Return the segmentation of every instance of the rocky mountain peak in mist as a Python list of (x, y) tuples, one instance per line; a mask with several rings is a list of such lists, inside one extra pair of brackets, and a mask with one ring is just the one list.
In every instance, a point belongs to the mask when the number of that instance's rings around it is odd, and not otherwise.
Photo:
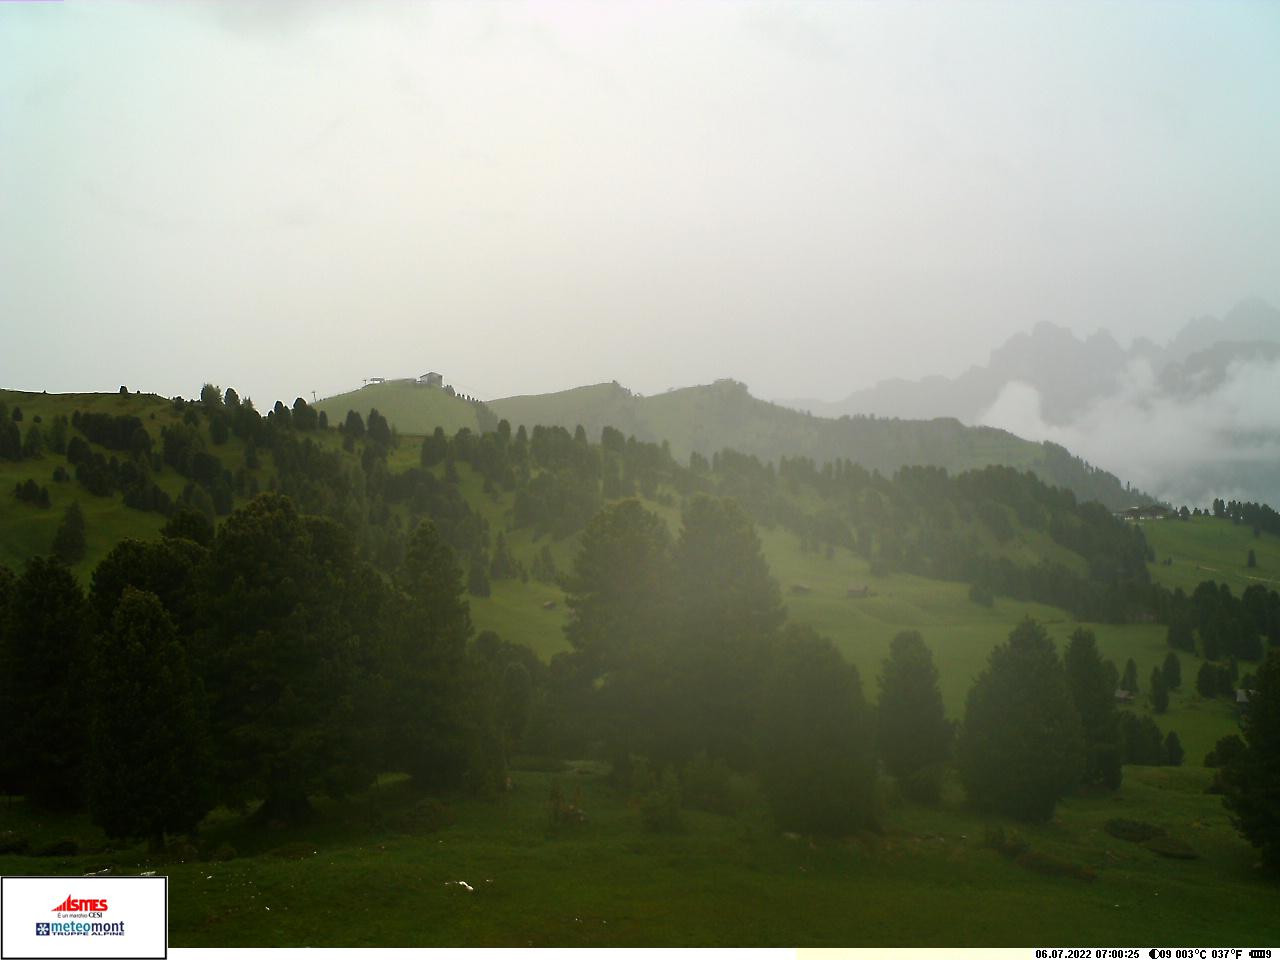
[(1001, 428), (1028, 439), (1058, 443), (1168, 500), (1206, 505), (1215, 497), (1280, 502), (1280, 369), (1280, 310), (1257, 298), (1240, 302), (1221, 318), (1203, 317), (1190, 320), (1164, 344), (1140, 337), (1125, 350), (1107, 330), (1081, 337), (1064, 327), (1042, 321), (994, 349), (985, 365), (976, 366), (955, 378), (931, 377), (913, 381), (886, 380), (834, 403), (807, 400), (784, 403), (827, 416), (866, 414), (916, 419), (951, 416), (965, 423)]
[[(1042, 415), (1051, 423), (1065, 423), (1077, 412), (1082, 400), (1115, 390), (1124, 374), (1128, 355), (1108, 332), (1100, 331), (1082, 340), (1067, 328), (1040, 321), (1027, 333), (1017, 334), (992, 353), (987, 366), (969, 372), (984, 390), (971, 392), (979, 406), (987, 396), (992, 404), (1005, 382), (1018, 381), (1032, 383), (1040, 391)], [(971, 407), (964, 412), (949, 414), (971, 423), (982, 412)]]
[[(1222, 360), (1247, 362), (1261, 355), (1255, 343), (1280, 343), (1280, 311), (1260, 298), (1242, 300), (1222, 318), (1202, 317), (1188, 321), (1164, 346), (1144, 336), (1125, 349), (1108, 330), (1099, 330), (1082, 338), (1066, 327), (1042, 320), (993, 349), (986, 364), (973, 367), (956, 377), (929, 376), (918, 380), (886, 379), (835, 402), (807, 399), (777, 401), (782, 404), (824, 416), (867, 414), (914, 419), (950, 416), (969, 424), (980, 423), (1009, 383), (1029, 384), (1040, 396), (1040, 414), (1047, 424), (1062, 426), (1071, 423), (1086, 407), (1123, 390), (1135, 375), (1135, 363), (1141, 363), (1158, 379), (1171, 367), (1226, 342), (1237, 346), (1212, 354)], [(1185, 389), (1196, 380), (1170, 373), (1170, 380)]]
[(1221, 319), (1202, 317), (1188, 322), (1170, 342), (1164, 353), (1164, 363), (1178, 363), (1186, 360), (1194, 354), (1210, 348), (1219, 343), (1280, 342), (1280, 311), (1262, 299), (1252, 298), (1240, 302)]

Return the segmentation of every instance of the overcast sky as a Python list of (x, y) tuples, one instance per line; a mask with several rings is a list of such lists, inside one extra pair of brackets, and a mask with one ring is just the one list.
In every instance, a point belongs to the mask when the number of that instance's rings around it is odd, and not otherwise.
[(460, 390), (487, 398), (616, 379), (644, 394), (732, 375), (761, 396), (839, 397), (884, 377), (957, 373), (1036, 320), (1164, 340), (1192, 315), (1220, 315), (1246, 295), (1280, 302), (1280, 3), (1217, 3), (637, 3), (126, 3), (0, 2), (0, 386), (57, 391), (133, 388), (192, 396), (207, 379), (265, 402), (348, 390), (365, 378), (442, 371)]

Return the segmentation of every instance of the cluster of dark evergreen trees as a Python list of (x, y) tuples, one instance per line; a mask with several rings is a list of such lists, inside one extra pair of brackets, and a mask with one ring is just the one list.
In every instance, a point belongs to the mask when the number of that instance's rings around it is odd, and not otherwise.
[[(786, 625), (777, 586), (768, 572), (750, 521), (734, 501), (697, 496), (687, 503), (681, 535), (672, 542), (662, 521), (633, 500), (607, 507), (588, 525), (573, 572), (565, 581), (573, 616), (567, 631), (574, 650), (553, 660), (550, 673), (563, 709), (584, 718), (574, 729), (591, 730), (619, 771), (643, 757), (646, 765), (678, 771), (702, 755), (757, 776), (781, 824), (796, 829), (838, 833), (873, 821), (876, 756), (909, 796), (936, 800), (955, 738), (944, 714), (931, 654), (917, 633), (897, 636), (881, 676), (878, 709), (868, 708), (856, 669), (846, 664), (833, 645), (806, 628)], [(1101, 659), (1092, 633), (1075, 632), (1063, 661), (1041, 627), (1027, 620), (998, 648), (971, 692), (953, 755), (968, 794), (978, 806), (1029, 819), (1048, 818), (1058, 798), (1081, 784), (1118, 788), (1122, 763), (1179, 763), (1182, 755), (1175, 734), (1165, 739), (1153, 721), (1116, 709), (1117, 668)]]
[(1260, 852), (1264, 862), (1273, 868), (1280, 868), (1280, 804), (1277, 800), (1277, 791), (1280, 784), (1280, 651), (1272, 650), (1263, 662), (1251, 686), (1248, 708), (1241, 721), (1243, 741), (1221, 759), (1219, 788), (1236, 827)]
[(61, 454), (66, 450), (68, 423), (65, 417), (57, 417), (52, 424), (46, 425), (38, 415), (32, 417), (25, 430), (19, 426), (25, 419), (22, 409), (16, 405), (11, 412), (4, 402), (0, 400), (0, 460), (19, 461), (29, 459), (38, 459), (48, 450)]
[(1214, 661), (1234, 659), (1256, 661), (1262, 659), (1264, 638), (1271, 646), (1280, 645), (1280, 594), (1260, 584), (1252, 584), (1238, 597), (1233, 596), (1229, 585), (1208, 581), (1200, 583), (1189, 597), (1180, 589), (1173, 591), (1168, 606), (1168, 642), (1171, 648), (1200, 653), (1205, 660)]
[(1249, 690), (1253, 681), (1249, 674), (1241, 675), (1240, 661), (1258, 662), (1263, 659), (1266, 648), (1280, 646), (1280, 594), (1259, 584), (1249, 585), (1238, 598), (1233, 595), (1229, 585), (1208, 581), (1201, 583), (1188, 597), (1180, 588), (1174, 591), (1168, 604), (1167, 643), (1174, 649), (1198, 654), (1204, 659), (1195, 678), (1196, 691), (1205, 698), (1224, 697), (1234, 699), (1238, 689)]
[(1280, 514), (1269, 505), (1252, 502), (1226, 501), (1219, 498), (1214, 500), (1212, 506), (1212, 516), (1219, 518), (1229, 518), (1233, 524), (1243, 524), (1252, 528), (1255, 537), (1264, 532), (1280, 537)]
[[(1062, 659), (1040, 625), (1026, 620), (996, 649), (969, 694), (958, 736), (945, 718), (931, 655), (918, 634), (896, 637), (881, 675), (878, 707), (866, 703), (859, 676), (829, 641), (787, 620), (750, 519), (734, 501), (699, 495), (687, 501), (678, 537), (635, 499), (612, 504), (590, 521), (567, 586), (572, 650), (544, 667), (529, 652), (489, 634), (473, 639), (456, 555), (429, 521), (418, 526), (390, 583), (358, 557), (352, 540), (335, 521), (300, 514), (284, 495), (263, 494), (213, 528), (192, 510), (176, 513), (159, 542), (123, 541), (96, 567), (87, 596), (60, 562), (35, 558), (19, 576), (0, 569), (0, 786), (48, 806), (85, 806), (110, 835), (150, 837), (191, 830), (214, 803), (260, 804), (263, 819), (305, 817), (310, 796), (361, 790), (381, 771), (405, 771), (425, 788), (497, 790), (514, 745), (568, 756), (600, 750), (621, 778), (656, 768), (668, 790), (697, 789), (696, 773), (720, 766), (756, 777), (781, 826), (837, 834), (874, 824), (877, 759), (910, 796), (936, 800), (949, 759), (976, 806), (1031, 820), (1048, 818), (1059, 798), (1081, 784), (1118, 787), (1121, 762), (1178, 763), (1182, 753), (1175, 737), (1115, 707), (1116, 668), (1100, 658), (1092, 634), (1077, 630)], [(1248, 836), (1265, 833), (1268, 811), (1252, 798), (1276, 763), (1268, 742), (1277, 654), (1261, 669), (1249, 750), (1224, 778), (1228, 798)], [(1176, 656), (1153, 675), (1152, 682), (1177, 686)]]
[[(952, 741), (929, 652), (917, 635), (898, 637), (882, 678), (879, 727), (855, 669), (810, 629), (790, 626), (749, 517), (731, 500), (696, 495), (688, 501), (678, 538), (637, 500), (621, 500), (592, 519), (566, 586), (573, 615), (567, 630), (573, 650), (544, 668), (530, 653), (490, 635), (473, 642), (461, 572), (453, 552), (431, 522), (419, 525), (390, 584), (357, 557), (353, 541), (335, 521), (301, 514), (282, 494), (263, 494), (213, 528), (198, 511), (177, 512), (159, 542), (123, 541), (96, 567), (87, 596), (60, 562), (33, 558), (20, 576), (0, 571), (0, 655), (3, 659), (2, 787), (52, 807), (84, 805), (112, 835), (156, 837), (192, 829), (215, 802), (241, 806), (256, 800), (265, 819), (304, 817), (310, 795), (358, 790), (383, 770), (404, 770), (426, 787), (493, 789), (503, 780), (506, 754), (522, 736), (526, 748), (568, 755), (600, 749), (623, 778), (639, 759), (659, 770), (684, 770), (701, 757), (757, 777), (780, 823), (795, 829), (838, 833), (873, 823), (876, 757), (917, 796), (935, 796)], [(980, 703), (1024, 699), (1076, 737), (1055, 730), (1049, 741), (1085, 756), (1080, 716), (1069, 695), (1048, 697), (1035, 672), (1002, 674), (994, 658), (991, 678), (975, 686), (959, 757), (1000, 756), (996, 779), (1033, 761), (1022, 746), (999, 747), (999, 729), (985, 729)], [(1074, 767), (1041, 789), (1063, 790), (1084, 775)], [(978, 771), (970, 782), (979, 803), (991, 779)], [(1040, 799), (1013, 812), (1034, 815), (1046, 800)], [(1053, 689), (1067, 690), (1060, 664)]]
[(406, 771), (425, 786), (489, 788), (499, 781), (512, 719), (509, 700), (490, 690), (533, 658), (525, 651), (495, 642), (468, 651), (471, 626), (455, 555), (429, 522), (414, 530), (404, 562), (390, 583), (357, 557), (351, 538), (331, 520), (300, 514), (287, 497), (265, 493), (220, 523), (216, 537), (200, 514), (178, 513), (159, 542), (123, 541), (96, 567), (87, 596), (62, 562), (33, 558), (19, 576), (0, 568), (0, 786), (49, 807), (84, 806), (111, 835), (153, 837), (192, 829), (213, 804), (260, 801), (264, 818), (294, 819), (305, 814), (309, 796), (359, 790), (384, 770)]

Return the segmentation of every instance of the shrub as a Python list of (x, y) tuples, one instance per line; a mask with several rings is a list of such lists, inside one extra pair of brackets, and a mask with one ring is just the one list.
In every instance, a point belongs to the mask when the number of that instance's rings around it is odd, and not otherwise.
[(19, 835), (12, 831), (0, 832), (0, 854), (26, 854), (30, 848), (30, 843), (27, 838)]
[(1029, 851), (1029, 844), (1021, 834), (1015, 830), (1005, 831), (1002, 826), (987, 827), (984, 834), (984, 846), (995, 850), (1005, 857), (1015, 858)]
[(681, 771), (680, 786), (683, 805), (688, 808), (701, 810), (726, 816), (738, 813), (746, 804), (747, 785), (742, 777), (733, 773), (722, 759), (711, 760), (703, 753), (687, 763)]
[(914, 801), (929, 804), (937, 804), (941, 797), (946, 768), (944, 764), (936, 763), (921, 768), (898, 781), (903, 796)]
[(1121, 711), (1119, 727), (1121, 752), (1125, 763), (1154, 766), (1161, 766), (1167, 763), (1168, 756), (1165, 744), (1165, 737), (1154, 720), (1149, 716), (1140, 716), (1128, 711)]
[(1144, 843), (1156, 837), (1162, 836), (1166, 833), (1163, 828), (1147, 822), (1118, 818), (1107, 821), (1103, 829), (1110, 835), (1119, 839), (1135, 843)]
[(987, 827), (984, 834), (984, 846), (994, 850), (1024, 868), (1044, 875), (1066, 877), (1088, 881), (1096, 880), (1096, 873), (1087, 867), (1040, 852), (1031, 850), (1025, 838), (1016, 830), (1005, 831), (1001, 826)]
[(646, 829), (658, 832), (673, 832), (682, 828), (680, 783), (674, 772), (668, 768), (658, 781), (657, 785), (640, 799), (639, 806), (641, 821)]
[(228, 843), (224, 842), (213, 849), (208, 856), (210, 860), (218, 862), (224, 862), (232, 860), (238, 856), (238, 852), (235, 847)]
[(975, 583), (969, 588), (968, 597), (970, 601), (982, 606), (989, 608), (993, 606), (995, 597), (991, 588), (985, 585)]
[(549, 820), (552, 831), (586, 822), (587, 818), (582, 808), (580, 787), (576, 794), (573, 803), (566, 799), (558, 781), (553, 779), (549, 799)]
[(274, 848), (268, 855), (279, 859), (294, 860), (303, 860), (316, 854), (317, 849), (314, 844), (304, 841), (297, 841)]
[(201, 859), (199, 850), (189, 839), (181, 838), (168, 844), (163, 851), (165, 859), (182, 863), (195, 862)]
[(1141, 845), (1162, 857), (1177, 859), (1198, 859), (1198, 853), (1183, 841), (1167, 835), (1161, 834), (1146, 841)]
[(63, 838), (33, 849), (30, 854), (36, 857), (52, 857), (77, 856), (79, 852), (79, 844), (75, 839)]
[(507, 767), (513, 771), (541, 772), (546, 773), (563, 773), (568, 769), (567, 764), (560, 758), (548, 755), (521, 755), (511, 759)]
[(1209, 768), (1220, 768), (1225, 766), (1237, 757), (1243, 755), (1247, 748), (1244, 742), (1238, 734), (1232, 734), (1220, 739), (1215, 746), (1205, 757), (1203, 765)]
[(1064, 877), (1092, 882), (1098, 878), (1096, 872), (1085, 866), (1061, 859), (1041, 852), (1028, 851), (1015, 858), (1018, 865), (1024, 868), (1047, 876)]
[(1092, 744), (1089, 750), (1089, 769), (1093, 771), (1098, 783), (1110, 790), (1118, 790), (1121, 785), (1123, 775), (1120, 745), (1113, 743)]
[(401, 814), (396, 821), (397, 828), (413, 834), (434, 833), (453, 825), (455, 817), (450, 808), (436, 798), (426, 796)]

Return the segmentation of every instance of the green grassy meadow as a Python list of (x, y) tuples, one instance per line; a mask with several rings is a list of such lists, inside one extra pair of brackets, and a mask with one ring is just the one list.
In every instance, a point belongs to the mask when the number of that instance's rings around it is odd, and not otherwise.
[[(1156, 562), (1150, 566), (1153, 579), (1171, 588), (1180, 587), (1189, 594), (1201, 581), (1210, 580), (1228, 584), (1237, 596), (1251, 584), (1261, 584), (1269, 589), (1280, 589), (1280, 541), (1265, 532), (1256, 538), (1246, 524), (1233, 524), (1230, 520), (1202, 516), (1183, 521), (1171, 519), (1141, 522), (1144, 535), (1156, 554)], [(1255, 551), (1257, 566), (1251, 569), (1246, 565), (1249, 550)], [(1162, 563), (1166, 558), (1173, 562), (1168, 567)]]
[(451, 436), (464, 426), (476, 433), (479, 427), (474, 405), (437, 389), (414, 384), (394, 383), (370, 384), (360, 389), (320, 400), (314, 404), (316, 410), (325, 412), (334, 426), (344, 421), (348, 411), (353, 409), (366, 419), (370, 410), (375, 408), (403, 434), (429, 434), (439, 425)]
[[(1203, 794), (1209, 772), (1196, 768), (1127, 768), (1124, 787), (1114, 795), (1069, 798), (1049, 824), (1026, 827), (971, 813), (954, 784), (936, 809), (899, 801), (886, 786), (884, 832), (839, 840), (814, 840), (777, 833), (757, 802), (732, 817), (686, 811), (680, 833), (646, 832), (635, 809), (612, 789), (598, 766), (582, 763), (556, 774), (516, 770), (511, 791), (492, 801), (447, 796), (426, 815), (403, 781), (392, 778), (353, 800), (322, 802), (313, 824), (275, 830), (253, 827), (223, 810), (209, 815), (197, 850), (150, 856), (142, 846), (108, 850), (84, 821), (44, 823), (17, 804), (4, 807), (3, 824), (42, 841), (71, 834), (100, 849), (80, 856), (42, 860), (0, 855), (0, 872), (135, 874), (154, 870), (170, 878), (171, 944), (183, 947), (294, 946), (523, 946), (896, 945), (946, 946), (1220, 944), (1272, 943), (1280, 933), (1273, 880), (1255, 869), (1252, 850), (1235, 835), (1216, 797)], [(1200, 859), (1172, 860), (1107, 835), (1101, 827), (1112, 817), (1150, 820), (1191, 845)], [(983, 846), (984, 830), (995, 824), (1021, 832), (1033, 851), (1093, 878), (1038, 873)], [(587, 811), (587, 823), (552, 830), (547, 803), (553, 779)]]
[[(160, 515), (127, 508), (118, 497), (93, 497), (73, 481), (57, 484), (51, 477), (56, 466), (67, 466), (65, 458), (47, 451), (40, 460), (0, 461), (0, 562), (16, 570), (32, 555), (47, 554), (66, 507), (74, 500), (79, 502), (86, 518), (86, 556), (73, 570), (84, 580), (115, 543), (127, 537), (157, 537), (164, 520)], [(0, 400), (10, 408), (22, 408), (24, 432), (39, 415), (46, 431), (58, 414), (70, 417), (74, 410), (140, 417), (157, 440), (162, 426), (180, 421), (168, 403), (152, 395), (82, 394), (45, 394), (0, 390)], [(46, 509), (18, 501), (11, 496), (14, 486), (29, 479), (48, 489), (52, 506)], [(156, 480), (169, 494), (176, 496), (187, 481), (170, 471), (157, 475)]]

